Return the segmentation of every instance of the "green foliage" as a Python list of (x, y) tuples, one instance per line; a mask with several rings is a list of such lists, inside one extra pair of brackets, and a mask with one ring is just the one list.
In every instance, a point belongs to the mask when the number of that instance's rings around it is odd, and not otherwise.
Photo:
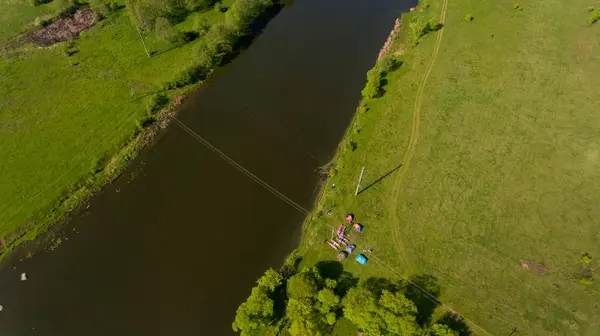
[(588, 285), (592, 285), (593, 283), (593, 278), (589, 277), (583, 277), (579, 279), (579, 283), (581, 284)]
[(519, 3), (515, 3), (513, 6), (513, 9), (517, 10), (521, 8), (520, 7)]
[(343, 302), (344, 308), (344, 316), (358, 326), (367, 335), (379, 335), (383, 334), (396, 335), (416, 335), (419, 331), (419, 327), (416, 322), (417, 309), (413, 302), (407, 299), (402, 293), (398, 291), (394, 293), (384, 289), (380, 294), (371, 290), (364, 282), (355, 288), (349, 290)]
[(441, 24), (435, 22), (431, 20), (427, 20), (422, 16), (417, 16), (411, 20), (409, 24), (411, 36), (410, 34), (411, 45), (415, 46), (419, 43), (421, 38), (426, 35), (430, 32), (435, 31), (441, 28)]
[(474, 20), (474, 18), (471, 13), (469, 13), (464, 16), (465, 21), (470, 22)]
[(592, 12), (596, 9), (595, 8), (594, 6), (590, 6), (586, 8), (587, 12)]
[(171, 25), (168, 19), (164, 17), (158, 17), (155, 21), (154, 28), (157, 39), (163, 43), (168, 44), (172, 44), (176, 42), (178, 38), (178, 35)]
[(31, 0), (29, 1), (31, 5), (35, 7), (35, 6), (39, 6), (41, 3), (41, 1), (39, 0)]
[(176, 88), (180, 88), (189, 85), (194, 84), (203, 79), (206, 75), (210, 68), (202, 64), (193, 64), (175, 73), (174, 77), (167, 83), (166, 88), (169, 89)]
[(578, 262), (584, 264), (590, 264), (592, 260), (591, 256), (590, 256), (586, 253), (585, 253)]
[(216, 64), (219, 64), (225, 55), (227, 55), (232, 52), (239, 36), (227, 25), (223, 24), (218, 24), (212, 26), (206, 34), (205, 37), (205, 45), (208, 50), (212, 56)]
[(437, 324), (434, 324), (426, 330), (425, 336), (459, 336), (459, 332), (452, 329), (448, 326), (443, 324), (435, 323)]
[(593, 24), (600, 20), (600, 10), (595, 10), (592, 14), (589, 19), (589, 24)]
[(375, 98), (381, 95), (381, 83), (383, 78), (383, 74), (381, 70), (378, 66), (376, 66), (367, 72), (367, 83), (365, 87), (361, 92), (363, 97), (368, 98)]
[(274, 303), (273, 296), (275, 291), (283, 283), (283, 278), (276, 270), (270, 269), (257, 281), (257, 285), (253, 288), (251, 294), (246, 301), (239, 306), (237, 310), (235, 319), (232, 325), (233, 330), (237, 332), (240, 331), (244, 334), (250, 334), (262, 328), (271, 325), (274, 321)]
[(273, 4), (272, 0), (236, 0), (227, 11), (226, 16), (228, 25), (239, 34), (246, 34), (248, 28), (253, 21), (267, 9), (271, 7)]
[(151, 114), (156, 112), (158, 111), (168, 104), (169, 100), (169, 98), (163, 93), (157, 93), (152, 95), (148, 101), (147, 107), (147, 111)]

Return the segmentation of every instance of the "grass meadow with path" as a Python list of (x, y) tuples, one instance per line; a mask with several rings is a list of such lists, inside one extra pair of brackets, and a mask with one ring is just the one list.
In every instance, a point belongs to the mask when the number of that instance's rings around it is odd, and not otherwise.
[[(333, 162), (334, 167), (311, 215), (307, 220), (299, 250), (303, 267), (334, 260), (337, 253), (325, 243), (350, 212), (366, 227), (364, 233), (353, 236), (358, 250), (373, 248), (368, 265), (361, 265), (351, 259), (344, 261), (344, 269), (361, 278), (408, 279), (422, 274), (433, 277), (440, 286), (436, 316), (453, 310), (463, 317), (474, 335), (599, 335), (600, 331), (600, 121), (598, 91), (600, 84), (600, 23), (594, 21), (600, 2), (592, 0), (574, 2), (546, 1), (436, 0), (423, 2), (414, 12), (403, 16), (403, 28), (387, 53), (397, 64), (384, 75), (379, 93), (363, 100)], [(416, 39), (412, 31), (427, 20), (443, 23), (443, 28)], [(334, 334), (351, 335), (357, 327), (342, 317), (333, 327)], [(353, 195), (362, 166), (366, 167), (359, 196)]]
[[(39, 17), (55, 16), (74, 3), (59, 0), (34, 6), (24, 1), (0, 0), (3, 10), (0, 16), (2, 31), (0, 39), (0, 254), (4, 253), (20, 241), (33, 238), (50, 225), (64, 218), (67, 213), (116, 176), (144, 145), (149, 125), (159, 117), (159, 111), (171, 99), (192, 89), (196, 83), (211, 72), (227, 54), (235, 52), (236, 39), (250, 32), (247, 26), (269, 1), (255, 0), (225, 0), (181, 15), (170, 27), (167, 20), (163, 18), (161, 31), (145, 16), (146, 28), (141, 31), (152, 57), (148, 58), (128, 9), (122, 2), (92, 1), (91, 5), (111, 6), (112, 11), (104, 11), (105, 19), (98, 21), (78, 38), (69, 42), (62, 42), (43, 48), (31, 43), (19, 46), (15, 43), (33, 29)], [(128, 4), (145, 4), (143, 0), (131, 0)], [(190, 0), (186, 4), (201, 3)], [(87, 4), (75, 3), (85, 8)]]

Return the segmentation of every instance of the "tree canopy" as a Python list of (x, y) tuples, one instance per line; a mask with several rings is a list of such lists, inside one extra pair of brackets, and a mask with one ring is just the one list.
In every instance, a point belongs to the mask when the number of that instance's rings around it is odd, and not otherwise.
[(242, 335), (249, 334), (263, 327), (271, 325), (274, 321), (274, 301), (273, 296), (276, 289), (282, 284), (283, 278), (277, 271), (270, 269), (257, 281), (257, 285), (252, 289), (251, 294), (247, 300), (238, 307), (236, 317), (232, 325), (234, 331), (240, 331)]
[[(341, 266), (322, 263), (319, 267), (306, 268), (299, 272), (287, 268), (281, 272), (270, 269), (259, 279), (250, 296), (238, 309), (233, 326), (234, 331), (241, 331), (243, 335), (257, 334), (266, 335), (276, 334), (286, 330), (291, 336), (315, 336), (332, 334), (334, 324), (343, 316), (367, 336), (377, 336), (381, 335), (400, 336), (420, 335), (427, 336), (464, 336), (469, 334), (468, 328), (457, 315), (448, 313), (435, 323), (430, 323), (428, 319), (419, 315), (429, 313), (418, 299), (404, 283), (398, 283), (382, 278), (369, 278), (357, 283), (350, 273), (342, 271)], [(424, 277), (432, 281), (433, 277)]]

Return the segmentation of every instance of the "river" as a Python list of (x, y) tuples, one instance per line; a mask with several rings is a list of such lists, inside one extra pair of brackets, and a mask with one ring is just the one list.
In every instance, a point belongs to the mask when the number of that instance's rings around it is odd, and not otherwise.
[[(25, 258), (28, 249), (21, 248), (4, 260), (0, 269), (0, 336), (52, 335), (68, 336), (163, 335), (230, 335), (236, 308), (247, 296), (256, 279), (269, 267), (278, 267), (298, 242), (304, 215), (246, 176), (173, 123), (152, 145), (147, 148), (122, 176), (91, 200), (89, 208), (75, 216), (65, 226), (64, 242), (53, 251), (37, 253), (33, 258)], [(365, 78), (397, 17), (414, 4), (414, 0), (298, 0), (290, 3), (267, 25), (264, 31), (243, 54), (214, 73), (207, 82), (182, 105), (178, 119), (235, 161), (304, 208), (310, 209), (318, 190), (318, 167), (331, 158), (355, 110)], [(22, 271), (28, 274), (28, 281), (18, 280)]]

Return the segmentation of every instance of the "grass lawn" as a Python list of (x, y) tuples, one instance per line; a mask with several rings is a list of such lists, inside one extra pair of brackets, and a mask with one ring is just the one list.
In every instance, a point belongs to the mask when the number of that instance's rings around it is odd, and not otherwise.
[[(148, 48), (156, 54), (148, 59), (141, 44), (140, 39), (125, 10), (120, 10), (82, 34), (76, 41), (76, 53), (70, 57), (63, 53), (63, 42), (44, 49), (29, 45), (0, 54), (0, 169), (0, 237), (6, 238), (32, 223), (38, 225), (54, 207), (77, 187), (83, 185), (96, 169), (107, 162), (132, 136), (139, 127), (139, 121), (147, 115), (147, 100), (152, 93), (161, 90), (161, 86), (193, 61), (195, 47), (202, 39), (174, 48), (159, 44), (150, 33), (146, 37)], [(20, 17), (22, 2), (4, 3), (0, 23), (10, 29), (2, 30), (3, 38), (28, 28), (23, 25), (50, 4), (27, 8)], [(214, 10), (193, 14), (175, 28), (181, 31), (191, 30), (197, 16), (204, 16), (209, 24), (224, 21), (225, 13)], [(132, 87), (135, 93), (130, 102)], [(225, 1), (225, 7), (234, 1)], [(176, 89), (171, 95), (178, 94)]]
[[(440, 301), (470, 321), (470, 328), (477, 334), (509, 335), (515, 327), (518, 335), (600, 335), (600, 243), (600, 104), (597, 99), (600, 81), (600, 24), (590, 25), (588, 7), (600, 5), (596, 0), (586, 0), (573, 3), (555, 0), (523, 2), (516, 6), (514, 0), (447, 0), (435, 0), (404, 17), (404, 30), (396, 39), (391, 50), (404, 63), (387, 77), (383, 97), (363, 101), (368, 111), (358, 112), (337, 156), (337, 172), (323, 192), (312, 220), (308, 221), (300, 250), (305, 266), (334, 258), (336, 254), (324, 241), (343, 220), (344, 213), (356, 213), (356, 220), (365, 225), (365, 232), (355, 238), (359, 250), (369, 247), (375, 251), (365, 267), (352, 260), (345, 262), (346, 269), (362, 277), (371, 276), (400, 277), (426, 274), (436, 277), (441, 289)], [(407, 41), (408, 22), (417, 15), (444, 22), (444, 29), (427, 35), (414, 49)], [(538, 274), (521, 266), (520, 259), (546, 265), (548, 274)], [(362, 165), (366, 166), (361, 194), (353, 196)], [(591, 272), (592, 284), (580, 284), (584, 268)], [(586, 252), (592, 259), (590, 264), (577, 263)], [(474, 19), (469, 23), (464, 17), (470, 13)], [(331, 217), (324, 215), (331, 208)]]

